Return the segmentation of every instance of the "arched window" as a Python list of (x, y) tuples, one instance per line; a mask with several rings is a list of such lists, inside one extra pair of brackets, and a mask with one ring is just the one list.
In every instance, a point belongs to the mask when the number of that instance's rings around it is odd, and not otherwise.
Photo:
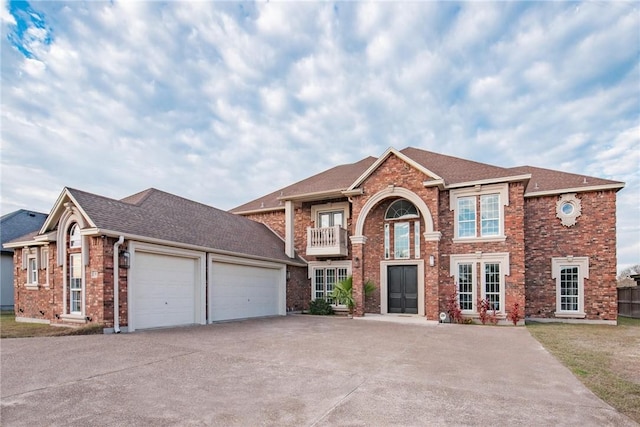
[(385, 220), (411, 219), (420, 217), (418, 211), (414, 204), (409, 201), (405, 199), (399, 199), (392, 203), (388, 209), (385, 215)]
[(70, 229), (69, 233), (70, 239), (69, 238), (70, 244), (70, 248), (77, 248), (81, 247), (81, 241), (80, 228), (77, 223), (74, 223)]
[[(399, 199), (390, 204), (385, 214), (385, 221), (395, 221), (392, 223), (385, 223), (384, 228), (384, 255), (385, 259), (407, 259), (411, 257), (411, 220), (414, 219), (413, 224), (413, 234), (414, 238), (413, 249), (413, 253), (416, 259), (420, 257), (420, 217), (419, 212), (413, 203), (405, 199)], [(393, 227), (393, 245), (391, 245), (391, 233)]]
[(66, 305), (67, 313), (71, 315), (82, 315), (83, 309), (82, 305), (84, 288), (83, 283), (82, 255), (80, 249), (82, 246), (82, 238), (80, 232), (80, 227), (78, 223), (74, 223), (69, 229), (69, 251), (67, 261), (67, 276), (66, 297)]

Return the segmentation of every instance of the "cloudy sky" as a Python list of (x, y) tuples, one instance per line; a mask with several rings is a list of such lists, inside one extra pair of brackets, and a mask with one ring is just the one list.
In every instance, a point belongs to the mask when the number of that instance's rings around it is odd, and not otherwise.
[(64, 185), (118, 199), (152, 186), (226, 210), (333, 166), (381, 154), (390, 146), (400, 149), (411, 146), (506, 167), (528, 164), (627, 182), (618, 195), (618, 259), (621, 268), (640, 262), (640, 7), (637, 2), (409, 2), (79, 2), (0, 2), (2, 25), (1, 58), (2, 214), (21, 208), (48, 212)]

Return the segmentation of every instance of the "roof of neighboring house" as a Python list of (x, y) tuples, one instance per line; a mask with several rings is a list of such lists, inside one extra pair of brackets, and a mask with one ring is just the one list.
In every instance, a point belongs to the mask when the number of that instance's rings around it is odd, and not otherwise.
[(355, 163), (338, 166), (234, 208), (230, 212), (241, 213), (284, 209), (284, 199), (295, 199), (308, 194), (322, 195), (357, 188), (370, 171), (390, 155), (395, 154), (419, 168), (433, 179), (440, 179), (444, 188), (451, 188), (475, 185), (479, 183), (508, 181), (513, 180), (528, 181), (525, 196), (529, 197), (547, 194), (557, 194), (561, 192), (591, 191), (595, 188), (621, 189), (625, 183), (529, 166), (505, 168), (432, 152), (411, 147), (398, 151), (390, 148), (381, 158), (368, 157)]
[[(47, 218), (47, 214), (22, 209), (3, 215), (0, 219), (0, 246), (19, 237), (24, 236), (35, 231), (36, 232), (41, 228)], [(12, 250), (2, 248), (2, 251), (12, 252)]]
[[(263, 259), (286, 262), (303, 263), (300, 258), (292, 259), (285, 254), (284, 241), (265, 225), (219, 209), (152, 188), (119, 200), (114, 199), (71, 188), (65, 188), (56, 205), (60, 206), (71, 199), (83, 213), (89, 223), (88, 227), (97, 228), (97, 232), (110, 235), (123, 235), (128, 239), (170, 242), (209, 250), (214, 252), (243, 255)], [(41, 235), (56, 228), (59, 215), (55, 206), (51, 218), (40, 230)]]

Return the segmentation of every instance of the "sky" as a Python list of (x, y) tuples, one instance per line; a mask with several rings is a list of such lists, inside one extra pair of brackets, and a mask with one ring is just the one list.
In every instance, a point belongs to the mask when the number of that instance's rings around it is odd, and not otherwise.
[(48, 213), (65, 186), (119, 199), (152, 187), (227, 210), (329, 168), (409, 146), (504, 167), (530, 165), (626, 182), (617, 199), (618, 270), (640, 262), (640, 2), (204, 2), (80, 2), (0, 2), (1, 38), (1, 214), (23, 208)]

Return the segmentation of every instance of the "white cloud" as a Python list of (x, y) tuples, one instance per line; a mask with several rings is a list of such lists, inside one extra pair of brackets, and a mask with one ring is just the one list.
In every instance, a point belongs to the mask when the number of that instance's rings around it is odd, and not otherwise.
[[(638, 224), (638, 106), (640, 102), (637, 29), (640, 25), (636, 4), (627, 3), (418, 3), (363, 2), (357, 3), (118, 2), (61, 3), (45, 2), (32, 4), (45, 23), (31, 25), (20, 39), (33, 57), (27, 57), (5, 37), (2, 41), (2, 213), (21, 207), (48, 209), (64, 185), (119, 198), (152, 186), (226, 209), (333, 166), (408, 145), (505, 166), (529, 164), (625, 181), (628, 187), (619, 193), (620, 263), (630, 263), (640, 235)], [(4, 1), (1, 6), (3, 34), (13, 35), (15, 20)]]

